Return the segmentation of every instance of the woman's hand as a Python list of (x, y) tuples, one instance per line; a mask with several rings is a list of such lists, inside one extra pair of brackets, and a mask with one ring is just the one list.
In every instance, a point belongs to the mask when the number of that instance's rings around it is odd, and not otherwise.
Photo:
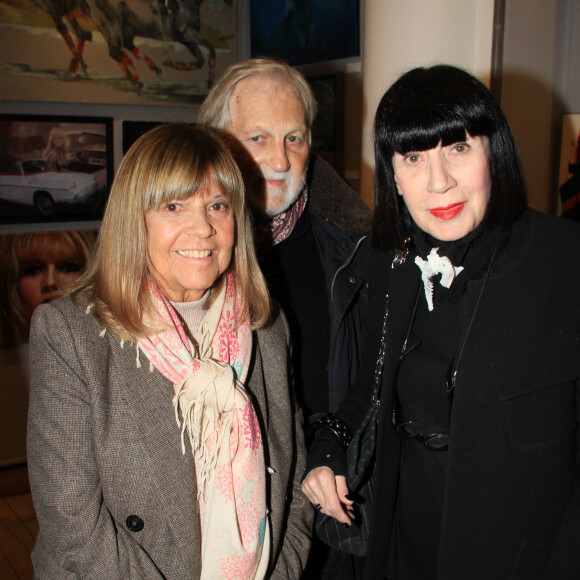
[(350, 526), (351, 521), (354, 517), (352, 512), (353, 508), (353, 502), (347, 498), (349, 492), (345, 476), (335, 476), (332, 470), (327, 467), (318, 467), (310, 471), (307, 475), (302, 484), (302, 490), (312, 504), (316, 506), (319, 504), (321, 513), (333, 517), (338, 521)]

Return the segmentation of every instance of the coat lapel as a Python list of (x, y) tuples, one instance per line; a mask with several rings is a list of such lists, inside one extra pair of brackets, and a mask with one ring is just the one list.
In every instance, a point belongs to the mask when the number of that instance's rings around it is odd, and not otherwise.
[(174, 529), (176, 538), (182, 543), (184, 557), (189, 554), (193, 554), (196, 545), (201, 545), (198, 521), (195, 474), (190, 444), (186, 437), (185, 454), (182, 453), (181, 438), (181, 431), (176, 422), (172, 401), (174, 393), (173, 385), (155, 369), (150, 373), (149, 361), (144, 355), (140, 356), (141, 368), (136, 367), (136, 344), (126, 344), (119, 354), (121, 358), (119, 368), (126, 370), (120, 380), (125, 382), (125, 402), (133, 419), (127, 427), (135, 431), (135, 439), (141, 442), (147, 463), (144, 469), (148, 475), (149, 481), (144, 481), (142, 485), (154, 485), (156, 489), (156, 497), (160, 498), (157, 509)]

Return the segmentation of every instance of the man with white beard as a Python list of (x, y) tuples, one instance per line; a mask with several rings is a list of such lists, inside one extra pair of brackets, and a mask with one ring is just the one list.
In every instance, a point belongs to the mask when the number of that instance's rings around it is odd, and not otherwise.
[[(235, 138), (233, 148), (244, 177), (249, 202), (255, 216), (255, 237), (262, 268), (269, 284), (270, 291), (284, 309), (289, 322), (293, 345), (293, 363), (297, 398), (304, 411), (307, 425), (320, 416), (336, 410), (358, 370), (361, 327), (359, 297), (367, 282), (349, 266), (363, 235), (370, 230), (371, 212), (356, 192), (321, 158), (310, 154), (311, 131), (317, 108), (315, 99), (305, 78), (293, 68), (270, 59), (253, 59), (232, 65), (213, 86), (199, 111), (198, 122), (224, 131)], [(352, 579), (358, 563), (352, 557), (334, 552), (327, 558), (328, 548), (315, 542), (304, 578)], [(335, 276), (344, 277), (348, 284), (337, 284), (338, 292), (333, 291)]]

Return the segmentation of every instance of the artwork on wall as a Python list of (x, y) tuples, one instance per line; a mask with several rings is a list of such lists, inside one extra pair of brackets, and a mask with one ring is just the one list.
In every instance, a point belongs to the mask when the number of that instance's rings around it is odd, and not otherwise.
[(312, 140), (311, 149), (331, 164), (341, 175), (343, 171), (344, 99), (344, 73), (338, 73), (329, 75), (311, 76), (306, 77), (316, 98), (318, 108), (318, 113), (312, 128)]
[(309, 1), (291, 0), (270, 0), (266, 2), (259, 0), (250, 0), (251, 42), (251, 57), (270, 57), (282, 60), (293, 66), (360, 56), (359, 13), (359, 0), (313, 0)]
[(66, 2), (55, 0), (7, 0), (0, 11), (0, 79), (3, 84), (1, 99), (11, 100), (154, 105), (179, 105), (202, 102), (212, 82), (236, 59), (236, 0), (174, 0), (170, 2), (152, 2), (148, 0), (73, 0)]
[(159, 125), (164, 123), (157, 121), (122, 121), (122, 151), (124, 155), (135, 141), (142, 135)]
[(564, 116), (563, 124), (561, 153), (560, 164), (560, 174), (559, 187), (562, 216), (578, 220), (580, 220), (580, 114), (570, 114)]
[(50, 223), (67, 221), (100, 221), (113, 176), (113, 156), (112, 119), (96, 117), (64, 117), (21, 115), (0, 115), (0, 224), (13, 224)]
[(3, 378), (0, 382), (0, 467), (25, 462), (25, 447), (29, 384), (29, 363), (28, 340), (31, 317), (39, 304), (50, 300), (79, 278), (93, 251), (96, 239), (96, 231), (48, 231), (7, 234), (0, 235), (0, 374)]

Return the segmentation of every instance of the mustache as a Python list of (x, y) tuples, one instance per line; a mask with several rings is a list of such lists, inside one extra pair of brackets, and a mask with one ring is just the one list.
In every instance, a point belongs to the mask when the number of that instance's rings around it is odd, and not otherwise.
[(291, 185), (294, 181), (294, 176), (289, 172), (282, 172), (268, 171), (266, 172), (258, 171), (256, 176), (265, 180), (276, 180), (289, 182)]

